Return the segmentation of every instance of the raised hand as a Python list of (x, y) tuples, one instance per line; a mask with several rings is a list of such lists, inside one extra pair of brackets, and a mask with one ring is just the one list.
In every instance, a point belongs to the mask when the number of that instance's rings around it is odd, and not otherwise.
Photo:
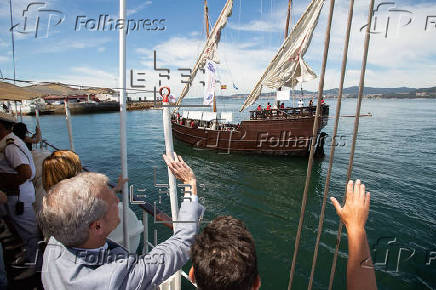
[(347, 228), (347, 231), (364, 230), (365, 224), (367, 220), (369, 211), (370, 203), (370, 193), (365, 191), (365, 185), (360, 183), (362, 182), (358, 178), (353, 186), (353, 182), (354, 181), (350, 180), (347, 185), (346, 202), (343, 208), (334, 197), (330, 198), (332, 202), (336, 209), (337, 213)]
[(181, 156), (174, 153), (174, 160), (171, 156), (163, 155), (163, 158), (169, 168), (176, 178), (184, 182), (185, 183), (191, 183), (196, 181), (196, 179), (195, 175), (192, 170), (184, 161)]
[(370, 193), (365, 191), (365, 186), (360, 180), (356, 180), (353, 187), (353, 182), (351, 179), (347, 185), (346, 201), (343, 208), (334, 197), (330, 198), (336, 209), (337, 213), (347, 228), (348, 250), (347, 273), (347, 290), (373, 290), (377, 289), (375, 273), (371, 257), (365, 229), (364, 227), (368, 217), (370, 202)]
[(123, 185), (128, 181), (128, 177), (127, 179), (123, 179), (121, 174), (118, 179), (118, 183), (117, 184), (113, 189), (113, 190), (115, 193), (120, 192), (122, 191)]

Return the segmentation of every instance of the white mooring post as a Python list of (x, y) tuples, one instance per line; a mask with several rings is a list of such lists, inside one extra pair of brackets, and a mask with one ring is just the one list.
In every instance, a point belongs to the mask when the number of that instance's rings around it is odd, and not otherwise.
[[(163, 98), (163, 123), (164, 135), (165, 141), (166, 155), (174, 158), (174, 150), (172, 132), (171, 125), (171, 121), (169, 103), (169, 99), (170, 91), (168, 87), (162, 89), (168, 90), (167, 94), (162, 94), (162, 90), (161, 88), (160, 92)], [(177, 185), (175, 176), (172, 173), (168, 167), (169, 187), (169, 191), (171, 208), (172, 220), (173, 222), (177, 221), (178, 215)], [(181, 279), (180, 270), (174, 275), (175, 283), (175, 289), (181, 289)], [(178, 223), (173, 223), (174, 232), (175, 231)]]
[[(120, 149), (122, 173), (122, 178), (127, 180), (128, 176), (127, 151), (126, 118), (126, 25), (123, 25), (119, 30), (119, 82), (120, 94), (119, 98), (120, 106)], [(128, 196), (129, 186), (127, 181), (122, 188), (123, 214), (123, 244), (126, 249), (129, 249), (128, 220), (129, 199)], [(126, 20), (126, 0), (120, 0), (120, 8), (119, 15), (120, 19)]]
[[(40, 124), (39, 113), (39, 106), (40, 105), (36, 104), (35, 109), (35, 114), (37, 127), (41, 130)], [(42, 131), (41, 132), (41, 136), (40, 147), (42, 150), (43, 146), (42, 135)]]
[(64, 104), (65, 106), (65, 110), (66, 120), (68, 132), (69, 137), (70, 149), (71, 151), (75, 151), (74, 148), (72, 131), (71, 116), (68, 103), (68, 98), (65, 98)]

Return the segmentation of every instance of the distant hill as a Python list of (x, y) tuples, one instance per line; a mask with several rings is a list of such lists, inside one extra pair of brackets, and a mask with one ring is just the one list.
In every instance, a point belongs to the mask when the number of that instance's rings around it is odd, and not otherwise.
[(417, 92), (420, 93), (436, 93), (436, 87), (432, 87), (430, 88), (426, 88), (418, 89)]
[[(373, 94), (408, 94), (416, 92), (415, 88), (402, 87), (398, 88), (383, 88), (365, 87), (364, 90), (364, 95)], [(344, 89), (342, 93), (352, 95), (357, 95), (359, 90), (359, 86), (353, 86)], [(339, 90), (338, 88), (334, 88), (336, 89), (332, 89), (324, 91), (325, 94), (330, 95), (337, 95)]]
[[(430, 97), (436, 97), (436, 87), (424, 88), (418, 88), (401, 87), (395, 88), (386, 88), (364, 87), (364, 95), (378, 95), (383, 98), (396, 98), (394, 97), (403, 98)], [(353, 87), (344, 88), (343, 91), (344, 97), (355, 97), (358, 95), (359, 87), (357, 86), (351, 86)], [(333, 89), (325, 90), (323, 95), (332, 96), (337, 96), (339, 91), (338, 87)], [(249, 94), (235, 94), (230, 96), (218, 96), (224, 98), (230, 97), (231, 98), (244, 98)], [(264, 93), (261, 96), (262, 98), (266, 98), (275, 96), (275, 93)], [(316, 95), (317, 92), (303, 90), (303, 95)], [(294, 94), (300, 94), (300, 90), (294, 90)]]

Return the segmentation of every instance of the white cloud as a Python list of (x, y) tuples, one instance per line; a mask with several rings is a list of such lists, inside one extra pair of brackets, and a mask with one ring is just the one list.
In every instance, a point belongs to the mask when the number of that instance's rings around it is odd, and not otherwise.
[(198, 31), (194, 31), (189, 34), (193, 37), (196, 37), (201, 35), (201, 32)]
[[(372, 34), (365, 85), (376, 87), (397, 87), (401, 86), (420, 87), (435, 86), (434, 76), (436, 72), (436, 52), (434, 48), (436, 44), (436, 29), (424, 32), (426, 15), (436, 15), (436, 4), (399, 4), (397, 8), (413, 11), (413, 20), (411, 24), (389, 34), (387, 39), (378, 34)], [(231, 19), (228, 27), (224, 29), (222, 41), (218, 49), (218, 55), (221, 59), (219, 77), (227, 84), (229, 89), (220, 93), (248, 93), (254, 86), (280, 45), (278, 37), (272, 47), (265, 45), (265, 34), (271, 31), (282, 37), (286, 10), (283, 5), (275, 7), (271, 14), (265, 7), (262, 17), (253, 16), (253, 21), (236, 25), (237, 17)], [(180, 73), (176, 68), (192, 68), (204, 44), (204, 39), (197, 30), (183, 36), (173, 36), (150, 48), (137, 48), (134, 62), (137, 69), (146, 72), (146, 89), (152, 89), (152, 84), (157, 84), (159, 79), (153, 68), (153, 50), (157, 50), (158, 66), (171, 68), (171, 80), (166, 82), (177, 94), (181, 92)], [(348, 8), (348, 2), (337, 2), (333, 22), (328, 64), (325, 82), (325, 89), (338, 87), (340, 67)], [(364, 34), (358, 30), (366, 23), (368, 10), (368, 1), (356, 0), (349, 54), (349, 67), (344, 86), (353, 86), (358, 85), (363, 48)], [(73, 67), (70, 72), (59, 77), (58, 81), (98, 86), (117, 87), (116, 73), (95, 69), (91, 67)], [(108, 38), (96, 38), (88, 39), (79, 38), (61, 40), (54, 43), (46, 43), (31, 52), (43, 53), (63, 52), (73, 49), (95, 48), (100, 52), (105, 51), (107, 43), (114, 39)], [(310, 47), (305, 57), (306, 61), (314, 68), (319, 76), (324, 44), (324, 34), (329, 4), (327, 0)], [(203, 78), (201, 72), (195, 80), (189, 96), (202, 96), (202, 87), (197, 84)], [(308, 3), (296, 2), (294, 15), (301, 15)], [(306, 83), (303, 87), (309, 90), (317, 90), (319, 79)], [(232, 33), (240, 35), (236, 31), (251, 31), (249, 40), (241, 33), (242, 38), (232, 39)], [(399, 21), (398, 16), (391, 12), (391, 26)], [(232, 81), (239, 87), (239, 91), (232, 90)], [(9, 45), (0, 38), (0, 47)], [(130, 53), (129, 62), (135, 54)], [(379, 22), (387, 18), (379, 17)], [(146, 1), (142, 6), (150, 5)], [(403, 17), (400, 21), (408, 20)], [(298, 20), (294, 17), (294, 23)]]
[(80, 38), (74, 39), (70, 37), (66, 39), (58, 41), (54, 43), (50, 42), (50, 43), (46, 42), (33, 52), (38, 53), (59, 53), (67, 51), (73, 49), (81, 49), (96, 48), (101, 49), (103, 46), (113, 40), (110, 38), (98, 38), (86, 39)]
[(1, 38), (0, 39), (0, 47), (8, 47), (9, 45), (9, 43)]
[[(218, 56), (221, 62), (218, 66), (218, 76), (222, 82), (227, 84), (228, 90), (219, 93), (226, 94), (230, 94), (249, 91), (261, 75), (269, 62), (273, 56), (274, 52), (268, 49), (258, 49), (256, 43), (250, 42), (240, 42), (236, 43), (224, 42), (220, 42), (218, 50)], [(157, 51), (157, 66), (161, 68), (171, 68), (169, 85), (179, 94), (184, 86), (180, 82), (181, 78), (179, 68), (192, 68), (204, 45), (204, 41), (196, 38), (182, 37), (174, 37), (166, 41), (161, 43), (150, 49), (139, 48), (135, 51), (139, 54), (141, 60), (140, 62), (141, 66), (137, 68), (146, 73), (147, 77), (147, 83), (157, 84), (159, 80), (156, 76), (157, 72), (153, 71), (153, 50)], [(202, 72), (198, 73), (193, 86), (189, 95), (202, 95), (202, 88), (199, 82), (203, 80)], [(231, 90), (233, 81), (239, 87), (239, 91)]]
[[(259, 15), (256, 15), (252, 18), (256, 19), (249, 22), (242, 25), (239, 21), (234, 18), (229, 21), (229, 28), (238, 31), (264, 32), (273, 32), (282, 31), (284, 28), (286, 19), (287, 7), (287, 3), (282, 2), (276, 7), (270, 7), (269, 5), (262, 8)], [(234, 14), (239, 13), (239, 10), (234, 10)], [(234, 9), (239, 9), (235, 4)]]
[[(20, 17), (22, 16), (22, 12), (27, 6), (31, 1), (27, 0), (16, 0), (12, 1), (12, 7), (14, 19), (17, 19), (14, 17)], [(10, 17), (10, 10), (9, 1), (3, 1), (2, 5), (0, 7), (0, 16), (4, 17), (6, 16)], [(46, 3), (51, 3), (47, 1), (46, 1)]]
[(82, 66), (74, 67), (70, 69), (71, 73), (59, 76), (55, 81), (72, 84), (79, 85), (90, 86), (107, 87), (112, 88), (117, 87), (117, 76), (114, 72), (102, 70), (94, 67)]
[(246, 31), (265, 32), (277, 32), (278, 30), (283, 28), (282, 26), (281, 28), (281, 23), (273, 22), (265, 20), (254, 20), (246, 24), (241, 25), (237, 25), (232, 23), (229, 24), (229, 27), (234, 30)]
[(0, 63), (5, 63), (10, 61), (10, 58), (4, 56), (0, 56)]
[(148, 6), (152, 4), (152, 1), (146, 1), (142, 3), (134, 8), (131, 9), (127, 9), (126, 13), (128, 17), (129, 16), (133, 15), (141, 11), (147, 7)]
[[(406, 84), (412, 87), (425, 87), (436, 85), (435, 81), (430, 79), (436, 74), (434, 63), (436, 59), (436, 30), (433, 25), (428, 27), (428, 31), (424, 31), (427, 15), (436, 15), (436, 3), (408, 4), (400, 1), (397, 6), (382, 6), (378, 14), (378, 21), (377, 26), (380, 31), (386, 26), (386, 18), (390, 16), (390, 24), (387, 38), (382, 34), (372, 34), (368, 58), (368, 65), (365, 84), (369, 86), (390, 87), (398, 87)], [(339, 74), (342, 57), (348, 11), (348, 2), (336, 2), (334, 13), (325, 85), (326, 89), (338, 87), (339, 83)], [(358, 85), (361, 61), (363, 53), (364, 32), (360, 32), (360, 28), (367, 22), (368, 8), (368, 2), (356, 0), (354, 8), (354, 15), (348, 57), (348, 69), (345, 85), (350, 86)], [(329, 1), (326, 1), (317, 27), (314, 33), (311, 45), (305, 57), (310, 66), (314, 67), (319, 76), (324, 47), (325, 31), (329, 6)], [(278, 7), (277, 10), (258, 19), (235, 27), (234, 22), (230, 27), (237, 30), (245, 30), (254, 32), (259, 31), (259, 35), (265, 35), (265, 31), (275, 31), (282, 32), (285, 15), (284, 7)], [(304, 89), (317, 90), (319, 78), (303, 85)], [(296, 2), (294, 8), (298, 11), (294, 12), (299, 17), (304, 10), (307, 3)], [(410, 10), (412, 14), (403, 12), (387, 11), (391, 8)], [(402, 27), (408, 20), (410, 14), (413, 22), (406, 26)], [(294, 23), (298, 20), (294, 16)]]

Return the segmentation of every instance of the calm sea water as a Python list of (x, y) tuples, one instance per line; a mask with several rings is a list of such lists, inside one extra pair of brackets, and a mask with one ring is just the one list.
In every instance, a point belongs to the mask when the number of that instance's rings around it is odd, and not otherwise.
[[(436, 289), (436, 210), (435, 192), (436, 146), (436, 100), (363, 100), (362, 113), (372, 112), (373, 117), (361, 119), (352, 178), (361, 178), (372, 195), (371, 211), (367, 224), (368, 241), (373, 249), (372, 255), (377, 263), (376, 272), (379, 289)], [(176, 150), (193, 168), (200, 183), (205, 184), (205, 189), (199, 193), (204, 199), (207, 220), (222, 215), (231, 215), (244, 221), (255, 238), (263, 289), (287, 289), (307, 165), (307, 159), (235, 154), (226, 155), (213, 152), (195, 150), (176, 141)], [(128, 112), (128, 155), (130, 184), (146, 189), (148, 201), (157, 201), (159, 194), (153, 183), (153, 175), (156, 170), (158, 183), (163, 183), (167, 180), (166, 169), (161, 157), (164, 148), (161, 110)], [(120, 173), (119, 140), (119, 113), (114, 113), (73, 116), (73, 131), (75, 147), (83, 163), (95, 171), (106, 173), (114, 182)], [(326, 157), (314, 165), (296, 271), (294, 289), (306, 289), (310, 272), (330, 147), (326, 145)], [(329, 202), (326, 209), (326, 215), (315, 276), (314, 289), (327, 289), (330, 269), (336, 238), (338, 218), (333, 207)], [(354, 118), (341, 118), (339, 133), (342, 137), (341, 146), (337, 146), (330, 188), (330, 194), (342, 200), (344, 190)], [(68, 138), (64, 116), (41, 116), (41, 125), (44, 138), (60, 148), (68, 148)], [(341, 245), (335, 280), (334, 289), (345, 289), (347, 246), (345, 233)], [(237, 111), (242, 101), (238, 100), (219, 101), (219, 109)], [(161, 225), (150, 225), (150, 231), (158, 229), (158, 241), (164, 241), (171, 233)], [(342, 114), (354, 114), (356, 100), (344, 100)], [(159, 207), (169, 214), (169, 198), (164, 196)], [(25, 116), (24, 121), (33, 128), (36, 120)], [(332, 134), (334, 118), (323, 131)], [(335, 113), (335, 101), (329, 100), (331, 116)], [(188, 283), (183, 283), (185, 289), (191, 289)], [(234, 116), (238, 120), (247, 116)], [(138, 216), (142, 213), (136, 208)]]

